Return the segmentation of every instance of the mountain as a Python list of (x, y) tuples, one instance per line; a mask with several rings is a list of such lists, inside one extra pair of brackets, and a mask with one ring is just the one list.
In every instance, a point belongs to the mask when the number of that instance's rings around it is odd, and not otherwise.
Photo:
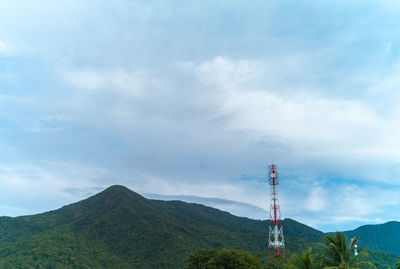
[[(196, 249), (207, 248), (224, 248), (245, 249), (255, 253), (264, 251), (266, 242), (266, 222), (237, 217), (225, 212), (198, 204), (190, 204), (178, 201), (165, 201), (149, 200), (122, 186), (112, 186), (104, 191), (85, 200), (42, 214), (12, 218), (8, 217), (0, 217), (0, 267), (22, 268), (22, 266), (29, 268), (184, 268), (188, 255)], [(289, 254), (305, 246), (307, 242), (298, 238), (288, 239), (287, 240)]]
[[(228, 211), (236, 216), (243, 216), (242, 212), (246, 211), (246, 216), (250, 215), (252, 219), (264, 219), (269, 216), (269, 213), (263, 209), (250, 204), (217, 198), (208, 198), (195, 196), (179, 195), (170, 195), (148, 194), (144, 194), (145, 197), (149, 199), (154, 199), (168, 201), (183, 201), (189, 203), (193, 203), (200, 204), (219, 209), (223, 211)], [(283, 226), (285, 226), (284, 233), (287, 236), (298, 238), (311, 242), (320, 242), (324, 234), (324, 233), (291, 219), (288, 218), (283, 221)], [(263, 221), (263, 226), (268, 226), (268, 222)]]
[(143, 194), (145, 198), (151, 199), (171, 201), (172, 200), (176, 200), (183, 201), (189, 203), (195, 203), (204, 205), (226, 211), (236, 216), (240, 216), (255, 219), (265, 219), (269, 217), (269, 212), (259, 207), (246, 203), (229, 200), (225, 199), (217, 198), (204, 197), (184, 195), (171, 195), (149, 194)]
[(380, 251), (393, 253), (400, 256), (400, 222), (395, 221), (391, 221), (383, 224), (371, 225), (365, 225), (351, 231), (346, 231), (345, 234), (348, 238), (359, 236), (359, 244), (366, 247)]
[[(179, 201), (167, 201), (149, 200), (122, 186), (113, 186), (100, 193), (82, 201), (42, 214), (12, 218), (8, 217), (0, 217), (0, 268), (184, 268), (188, 255), (197, 249), (221, 248), (244, 249), (254, 253), (265, 252), (268, 222), (233, 216), (227, 212), (197, 204), (192, 204)], [(323, 233), (290, 219), (283, 220), (285, 235), (285, 242), (288, 255), (301, 251), (319, 241)], [(393, 263), (393, 257), (388, 254), (386, 265)]]
[(312, 243), (321, 242), (322, 238), (324, 235), (324, 233), (301, 223), (296, 221), (289, 218), (285, 218), (282, 223), (284, 230), (284, 235), (293, 238), (298, 238)]

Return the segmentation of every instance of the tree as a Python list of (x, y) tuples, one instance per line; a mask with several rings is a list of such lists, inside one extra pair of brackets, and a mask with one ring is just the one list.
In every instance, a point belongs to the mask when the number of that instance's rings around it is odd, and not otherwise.
[(359, 252), (358, 256), (354, 256), (352, 252), (353, 249), (358, 240), (358, 237), (353, 238), (347, 246), (345, 235), (341, 232), (337, 232), (332, 235), (328, 235), (323, 238), (324, 242), (321, 246), (325, 252), (326, 261), (329, 266), (324, 268), (352, 269), (355, 268), (360, 268), (360, 266), (366, 266), (372, 268), (376, 268), (371, 262), (360, 261), (360, 258), (368, 255), (364, 250)]
[(397, 262), (396, 264), (396, 268), (399, 269), (400, 269), (400, 262)]
[(316, 269), (316, 267), (314, 264), (311, 254), (312, 248), (308, 248), (308, 250), (303, 252), (303, 254), (302, 255), (296, 254), (293, 255), (290, 259), (285, 267), (285, 269)]
[(191, 254), (188, 259), (188, 264), (190, 269), (262, 269), (263, 263), (259, 256), (254, 256), (249, 252), (242, 250), (238, 250), (222, 249), (220, 250), (198, 250)]
[(283, 257), (282, 255), (276, 255), (271, 259), (269, 260), (266, 266), (267, 269), (284, 269), (285, 266), (287, 262)]
[(197, 250), (191, 254), (188, 259), (189, 268), (198, 269), (200, 269), (207, 268), (205, 267), (209, 260), (217, 256), (217, 250)]

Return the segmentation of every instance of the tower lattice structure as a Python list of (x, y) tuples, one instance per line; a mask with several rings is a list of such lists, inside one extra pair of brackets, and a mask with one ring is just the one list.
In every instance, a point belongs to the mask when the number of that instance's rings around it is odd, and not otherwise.
[(269, 173), (269, 183), (271, 186), (271, 191), (270, 214), (269, 230), (268, 245), (268, 260), (275, 255), (282, 255), (285, 259), (286, 257), (284, 239), (280, 208), (278, 197), (279, 174), (277, 173), (277, 165), (273, 164), (268, 167)]

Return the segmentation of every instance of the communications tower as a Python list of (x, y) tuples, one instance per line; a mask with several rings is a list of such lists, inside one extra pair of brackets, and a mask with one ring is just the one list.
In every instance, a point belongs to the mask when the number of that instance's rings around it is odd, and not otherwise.
[(284, 240), (280, 208), (278, 199), (277, 194), (279, 182), (279, 175), (277, 171), (277, 167), (274, 163), (268, 167), (269, 173), (268, 178), (269, 176), (269, 183), (271, 186), (271, 191), (270, 214), (269, 232), (268, 243), (268, 259), (272, 258), (275, 255), (281, 255), (286, 259)]

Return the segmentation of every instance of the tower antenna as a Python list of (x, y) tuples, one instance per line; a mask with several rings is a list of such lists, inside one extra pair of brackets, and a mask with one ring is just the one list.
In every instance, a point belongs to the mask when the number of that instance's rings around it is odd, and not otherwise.
[(274, 163), (268, 167), (269, 177), (269, 183), (271, 186), (271, 191), (270, 214), (269, 230), (268, 245), (268, 257), (269, 261), (274, 255), (282, 255), (285, 259), (286, 257), (283, 232), (279, 202), (277, 194), (278, 194), (279, 176), (276, 165)]
[(354, 256), (357, 256), (358, 254), (357, 244), (355, 244), (354, 247)]

